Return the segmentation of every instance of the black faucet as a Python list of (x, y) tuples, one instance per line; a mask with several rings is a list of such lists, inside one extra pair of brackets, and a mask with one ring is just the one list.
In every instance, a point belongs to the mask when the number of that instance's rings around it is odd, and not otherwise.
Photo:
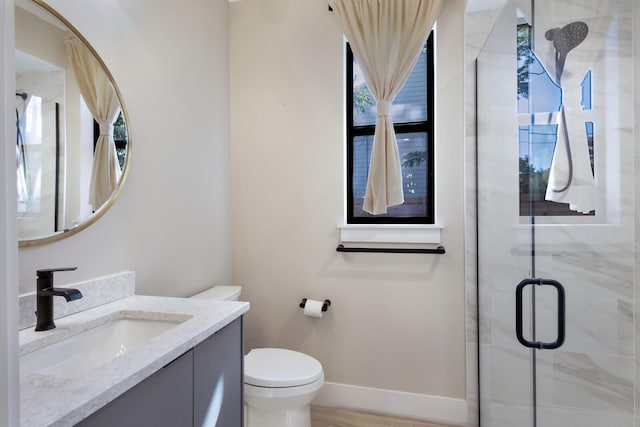
[(61, 296), (65, 298), (67, 302), (82, 298), (82, 294), (79, 290), (70, 288), (53, 288), (53, 273), (57, 271), (72, 271), (77, 269), (77, 267), (72, 267), (68, 268), (58, 268), (37, 270), (36, 313), (37, 322), (36, 323), (35, 331), (42, 331), (55, 328), (53, 309), (53, 296)]

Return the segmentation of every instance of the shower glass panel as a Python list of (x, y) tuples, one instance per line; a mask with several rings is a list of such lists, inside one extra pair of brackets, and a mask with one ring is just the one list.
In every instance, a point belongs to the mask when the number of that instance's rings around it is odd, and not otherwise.
[(484, 427), (634, 427), (636, 372), (634, 312), (635, 212), (633, 53), (633, 0), (602, 1), (598, 0), (505, 0), (498, 13), (485, 13), (494, 21), (476, 63), (477, 190), (480, 422)]

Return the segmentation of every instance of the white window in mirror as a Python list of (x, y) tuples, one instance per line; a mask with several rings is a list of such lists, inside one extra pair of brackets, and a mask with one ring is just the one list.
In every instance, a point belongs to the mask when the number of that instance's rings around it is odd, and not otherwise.
[(18, 212), (40, 212), (41, 183), (41, 169), (42, 141), (43, 135), (42, 98), (22, 92), (17, 92), (15, 96), (18, 100), (16, 108), (16, 148), (17, 170)]

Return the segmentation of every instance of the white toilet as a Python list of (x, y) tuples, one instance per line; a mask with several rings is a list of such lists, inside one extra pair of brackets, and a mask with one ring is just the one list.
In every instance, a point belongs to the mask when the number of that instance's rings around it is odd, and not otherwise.
[[(260, 348), (251, 350), (244, 358), (244, 385), (245, 427), (311, 427), (310, 416), (310, 404), (324, 383), (324, 375), (322, 366), (315, 358), (296, 351), (274, 348)], [(237, 300), (241, 291), (241, 286), (215, 286), (191, 297), (193, 298), (227, 300)]]

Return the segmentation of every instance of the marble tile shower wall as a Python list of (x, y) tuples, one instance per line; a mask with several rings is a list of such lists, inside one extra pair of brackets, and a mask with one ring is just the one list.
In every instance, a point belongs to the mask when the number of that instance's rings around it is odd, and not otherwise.
[[(640, 163), (640, 148), (635, 148), (632, 86), (634, 57), (632, 52), (633, 18), (631, 0), (617, 0), (607, 10), (614, 15), (609, 33), (593, 35), (604, 38), (604, 50), (593, 70), (594, 78), (599, 78), (592, 97), (600, 103), (594, 113), (597, 118), (595, 153), (600, 205), (597, 216), (586, 221), (542, 219), (536, 230), (536, 276), (556, 279), (566, 287), (566, 343), (558, 350), (537, 352), (536, 364), (537, 410), (538, 427), (640, 427), (635, 412), (640, 365), (636, 357), (639, 352), (640, 311), (636, 299), (636, 265), (639, 259), (634, 216), (640, 177), (640, 172), (635, 172), (635, 163)], [(480, 336), (480, 393), (482, 425), (492, 427), (531, 425), (532, 352), (514, 341), (514, 285), (531, 273), (530, 251), (531, 235), (530, 227), (517, 219), (518, 179), (511, 169), (517, 170), (518, 148), (504, 142), (516, 140), (517, 119), (513, 113), (513, 100), (495, 90), (506, 81), (515, 81), (511, 45), (514, 41), (513, 29), (516, 23), (516, 2), (506, 0), (500, 16), (491, 11), (466, 16), (467, 39), (471, 44), (488, 38), (477, 37), (478, 17), (496, 20), (494, 25), (484, 25), (491, 32), (485, 45), (468, 47), (468, 55), (478, 51), (478, 124), (473, 114), (467, 114), (467, 146), (474, 155), (477, 131), (478, 154), (478, 207), (479, 263), (477, 267), (480, 291), (476, 300), (474, 278), (467, 277), (468, 314), (472, 318), (477, 303), (481, 316), (467, 325), (470, 341), (477, 328)], [(537, 338), (547, 342), (556, 335), (556, 292), (541, 290), (536, 294)], [(496, 164), (512, 165), (505, 171), (498, 170)], [(475, 247), (470, 246), (466, 254), (475, 258)], [(473, 205), (475, 194), (469, 191), (468, 204)], [(476, 183), (472, 180), (466, 183), (474, 191)], [(470, 226), (469, 237), (475, 233), (474, 226)], [(467, 265), (475, 272), (476, 265)]]

